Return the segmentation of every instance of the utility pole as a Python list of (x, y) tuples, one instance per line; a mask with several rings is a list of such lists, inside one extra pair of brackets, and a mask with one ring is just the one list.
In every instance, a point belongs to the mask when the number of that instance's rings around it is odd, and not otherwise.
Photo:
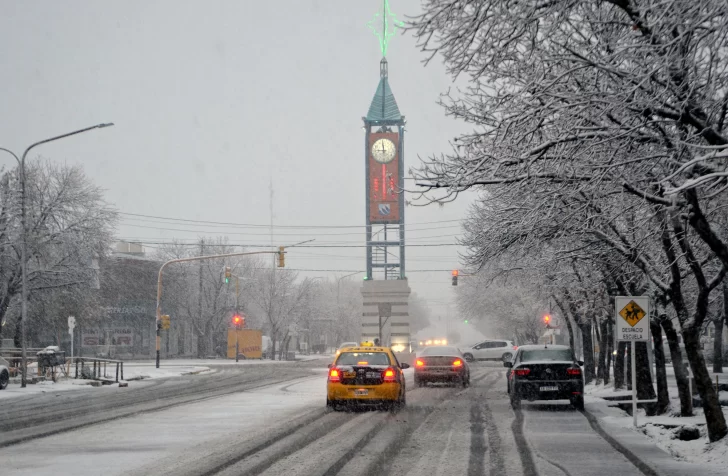
[[(274, 248), (274, 205), (273, 207), (274, 193), (272, 176), (271, 172), (269, 187), (269, 203), (270, 225), (270, 246)], [(276, 257), (274, 254), (273, 259), (273, 274), (276, 270)]]
[[(199, 275), (199, 282), (198, 305), (198, 312), (200, 323), (204, 322), (203, 321), (203, 265), (202, 261), (199, 261), (199, 267), (198, 271)], [(204, 238), (200, 238), (200, 249), (199, 256), (204, 256), (204, 244), (205, 246)], [(199, 341), (198, 343), (198, 353), (199, 351)]]

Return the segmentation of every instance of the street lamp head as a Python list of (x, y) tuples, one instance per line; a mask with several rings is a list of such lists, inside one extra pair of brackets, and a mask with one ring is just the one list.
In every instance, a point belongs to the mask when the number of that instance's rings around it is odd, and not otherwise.
[(104, 128), (114, 126), (114, 123), (104, 123), (97, 125), (97, 128)]

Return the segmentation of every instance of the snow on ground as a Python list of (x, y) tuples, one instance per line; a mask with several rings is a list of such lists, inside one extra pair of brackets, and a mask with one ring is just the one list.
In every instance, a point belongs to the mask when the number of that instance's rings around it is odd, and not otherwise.
[(584, 390), (586, 395), (590, 395), (594, 397), (598, 397), (602, 398), (607, 397), (615, 397), (619, 396), (628, 397), (633, 393), (629, 390), (623, 389), (616, 390), (611, 382), (607, 385), (601, 384), (597, 385), (593, 383), (586, 385)]
[[(670, 416), (676, 413), (648, 417), (643, 409), (638, 409), (638, 428), (633, 427), (633, 418), (617, 408), (612, 414), (604, 419), (623, 428), (649, 437), (657, 446), (673, 456), (676, 460), (697, 463), (706, 463), (716, 465), (728, 465), (728, 437), (713, 444), (708, 441), (704, 415), (702, 409), (694, 408), (694, 416), (688, 417)], [(699, 428), (701, 438), (691, 441), (680, 441), (675, 435), (675, 431), (682, 426)], [(672, 408), (679, 408), (679, 403), (671, 400)], [(723, 407), (724, 416), (728, 421), (728, 408)]]
[(83, 380), (67, 380), (63, 379), (56, 383), (50, 381), (44, 382), (40, 382), (36, 384), (28, 384), (26, 388), (22, 389), (18, 383), (11, 382), (5, 390), (0, 391), (0, 401), (15, 398), (25, 398), (29, 396), (47, 393), (52, 393), (71, 390), (93, 390), (94, 388), (88, 385), (89, 381)]
[[(148, 365), (144, 364), (128, 363), (124, 363), (124, 380), (136, 380), (166, 378), (184, 375), (192, 375), (210, 371), (211, 369), (203, 364), (189, 362), (191, 363), (176, 365), (168, 365), (162, 366), (160, 363), (160, 368), (156, 368), (154, 364)], [(107, 368), (107, 377), (114, 378), (115, 374), (115, 369), (109, 371)]]
[[(94, 390), (100, 387), (91, 387), (92, 380), (58, 377), (56, 382), (49, 380), (27, 385), (25, 389), (20, 388), (20, 378), (13, 378), (5, 390), (0, 391), (0, 400), (25, 397), (45, 393), (55, 393), (72, 390)], [(151, 365), (144, 364), (138, 365), (134, 363), (124, 364), (124, 380), (142, 380), (175, 377), (183, 375), (198, 374), (211, 371), (210, 367), (202, 365), (189, 363), (180, 365), (166, 366), (156, 369), (153, 362)], [(106, 374), (107, 378), (115, 378), (115, 367), (107, 367)], [(111, 388), (119, 386), (114, 383), (110, 385), (104, 385), (100, 388)]]
[[(170, 366), (201, 365), (207, 366), (230, 365), (250, 365), (273, 364), (280, 364), (291, 363), (297, 361), (326, 360), (330, 361), (335, 357), (331, 354), (314, 354), (310, 355), (300, 354), (296, 354), (296, 361), (262, 359), (242, 359), (237, 362), (233, 359), (165, 359), (161, 359), (160, 363), (160, 367)], [(148, 360), (135, 360), (125, 362), (125, 370), (127, 365), (142, 366), (155, 366), (155, 360), (152, 359)]]
[[(317, 376), (217, 398), (126, 418), (36, 440), (0, 450), (0, 456), (7, 474), (20, 475), (43, 475), (72, 474), (78, 476), (104, 474), (120, 474), (160, 459), (173, 457), (180, 452), (191, 451), (203, 442), (212, 442), (224, 440), (251, 432), (259, 433), (269, 427), (311, 410), (323, 407), (325, 399), (325, 366)], [(38, 449), (42, 447), (42, 458), (38, 457)], [(80, 450), (84, 458), (77, 457)]]
[[(710, 443), (707, 438), (706, 421), (702, 408), (694, 408), (694, 417), (679, 417), (679, 411), (680, 407), (676, 383), (673, 376), (668, 373), (668, 387), (671, 399), (667, 414), (648, 417), (643, 409), (638, 409), (638, 428), (633, 427), (633, 418), (624, 411), (616, 407), (609, 407), (605, 397), (616, 396), (631, 396), (631, 391), (625, 390), (615, 391), (612, 383), (605, 385), (597, 385), (591, 384), (585, 387), (586, 402), (592, 404), (598, 404), (602, 413), (606, 415), (601, 417), (602, 421), (631, 432), (645, 436), (655, 443), (659, 448), (668, 453), (678, 461), (716, 465), (728, 465), (728, 437), (716, 443)], [(683, 441), (676, 438), (675, 432), (680, 426), (695, 427), (700, 430), (700, 438), (692, 441)], [(724, 416), (728, 421), (728, 407), (723, 407)], [(725, 397), (727, 392), (720, 392), (721, 400)]]
[[(0, 450), (4, 474), (38, 476), (45, 475), (72, 474), (76, 476), (125, 474), (166, 458), (175, 458), (182, 454), (194, 453), (204, 455), (220, 449), (235, 439), (245, 438), (247, 434), (258, 434), (308, 412), (322, 410), (326, 396), (326, 362), (322, 361), (322, 367), (311, 369), (316, 375), (248, 391), (142, 414), (79, 429), (75, 431), (47, 437)], [(413, 368), (404, 371), (408, 386), (413, 386)], [(38, 457), (40, 447), (43, 457)]]
[[(253, 359), (236, 362), (232, 359), (163, 359), (160, 363), (160, 368), (156, 369), (156, 361), (150, 360), (128, 361), (124, 363), (124, 380), (128, 381), (167, 378), (188, 375), (215, 372), (214, 366), (235, 366), (290, 363), (290, 361), (264, 360)], [(91, 387), (91, 380), (59, 377), (56, 382), (46, 381), (35, 384), (28, 384), (25, 389), (20, 388), (20, 378), (13, 378), (6, 390), (0, 391), (0, 399), (19, 398), (37, 394), (58, 392), (72, 390), (91, 390), (97, 387)], [(296, 360), (304, 361), (315, 360), (322, 360), (322, 366), (334, 357), (328, 354), (315, 354), (313, 355), (297, 355)], [(109, 365), (106, 370), (106, 377), (115, 379), (116, 367)], [(30, 374), (35, 374), (35, 368), (30, 364), (29, 369)], [(101, 388), (117, 387), (116, 383), (109, 385), (105, 385)]]

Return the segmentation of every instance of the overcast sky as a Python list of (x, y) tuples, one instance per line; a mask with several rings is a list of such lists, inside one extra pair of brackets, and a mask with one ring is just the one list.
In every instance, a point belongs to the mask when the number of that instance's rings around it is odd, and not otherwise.
[[(364, 244), (364, 159), (362, 122), (378, 84), (380, 54), (377, 40), (365, 25), (381, 5), (380, 0), (244, 0), (30, 1), (0, 0), (0, 74), (3, 86), (0, 121), (0, 145), (20, 153), (32, 142), (101, 122), (115, 122), (114, 128), (97, 130), (35, 149), (42, 157), (83, 166), (90, 179), (106, 190), (106, 199), (122, 213), (218, 222), (268, 225), (270, 221), (269, 184), (273, 176), (275, 244), (288, 244), (313, 238), (319, 243)], [(449, 140), (466, 127), (446, 117), (435, 101), (452, 85), (439, 58), (426, 67), (411, 35), (396, 35), (388, 51), (390, 84), (402, 113), (407, 117), (405, 168), (417, 165), (420, 157), (447, 151)], [(229, 236), (232, 243), (270, 244), (269, 228), (215, 226), (122, 215), (119, 238), (154, 243), (178, 239), (193, 241), (201, 236)], [(453, 294), (448, 270), (457, 266), (457, 246), (411, 247), (407, 255), (408, 277), (412, 290), (428, 299), (436, 315), (445, 315)], [(408, 244), (454, 244), (471, 198), (463, 197), (451, 205), (406, 208)], [(364, 247), (293, 249), (286, 258), (289, 268), (342, 272), (306, 271), (301, 275), (334, 277), (365, 269)], [(401, 17), (418, 12), (417, 0), (391, 0), (392, 10)], [(331, 225), (359, 226), (351, 229), (283, 228), (278, 226), (327, 226)]]

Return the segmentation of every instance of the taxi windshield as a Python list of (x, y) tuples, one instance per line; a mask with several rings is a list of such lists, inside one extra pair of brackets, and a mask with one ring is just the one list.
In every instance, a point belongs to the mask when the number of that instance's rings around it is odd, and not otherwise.
[(336, 361), (337, 365), (390, 365), (391, 363), (388, 354), (384, 352), (343, 352)]

